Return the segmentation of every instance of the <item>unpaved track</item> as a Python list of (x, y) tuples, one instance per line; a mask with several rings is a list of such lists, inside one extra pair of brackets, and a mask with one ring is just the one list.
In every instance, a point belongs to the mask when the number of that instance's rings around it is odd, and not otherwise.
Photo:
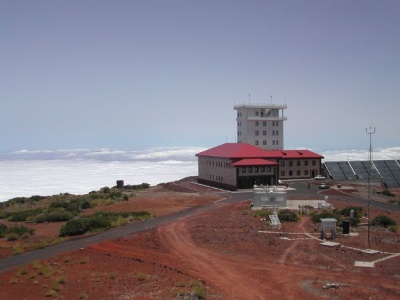
[(196, 245), (192, 239), (188, 227), (188, 218), (186, 218), (158, 228), (158, 234), (161, 242), (171, 253), (180, 258), (180, 267), (187, 270), (192, 270), (194, 276), (201, 278), (221, 292), (224, 299), (314, 299), (314, 296), (306, 292), (298, 286), (293, 285), (292, 276), (302, 276), (290, 266), (278, 266), (276, 263), (263, 260), (259, 261), (253, 261), (248, 259), (248, 257), (240, 257), (224, 253), (219, 253), (207, 248)]

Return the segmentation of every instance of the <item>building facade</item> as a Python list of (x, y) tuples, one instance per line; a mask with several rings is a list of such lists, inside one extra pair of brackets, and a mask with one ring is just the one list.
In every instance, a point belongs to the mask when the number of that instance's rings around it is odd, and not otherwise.
[(284, 115), (284, 111), (287, 107), (287, 105), (281, 105), (273, 104), (269, 105), (265, 104), (245, 104), (241, 105), (235, 105), (234, 108), (237, 112), (236, 122), (237, 120), (237, 143), (246, 143), (257, 146), (266, 150), (280, 150), (284, 149), (284, 121), (288, 119)]
[(305, 179), (312, 178), (320, 174), (322, 156), (308, 150), (265, 150), (253, 145), (245, 143), (226, 143), (196, 154), (198, 158), (198, 182), (214, 186), (225, 188), (232, 190), (247, 188), (253, 188), (254, 185), (277, 185), (279, 179)]
[(313, 178), (316, 176), (321, 174), (323, 165), (322, 166), (322, 162), (323, 156), (308, 150), (280, 150), (281, 156), (279, 162), (279, 179), (298, 179)]
[(278, 183), (277, 172), (278, 163), (267, 159), (268, 153), (264, 150), (255, 146), (243, 143), (226, 143), (196, 154), (198, 158), (198, 182), (231, 190), (235, 190), (239, 188), (252, 188), (255, 184), (272, 185)]

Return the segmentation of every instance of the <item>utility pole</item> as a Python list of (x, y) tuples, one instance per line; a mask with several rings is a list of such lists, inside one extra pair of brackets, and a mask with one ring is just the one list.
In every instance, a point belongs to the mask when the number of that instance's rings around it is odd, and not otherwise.
[(370, 229), (371, 225), (370, 214), (371, 191), (371, 187), (372, 167), (372, 134), (375, 134), (376, 128), (374, 126), (373, 130), (371, 126), (368, 128), (370, 129), (366, 128), (366, 133), (369, 134), (370, 138), (369, 153), (369, 164), (368, 185), (368, 206), (367, 210), (368, 218), (368, 247), (369, 251), (371, 249), (370, 236)]

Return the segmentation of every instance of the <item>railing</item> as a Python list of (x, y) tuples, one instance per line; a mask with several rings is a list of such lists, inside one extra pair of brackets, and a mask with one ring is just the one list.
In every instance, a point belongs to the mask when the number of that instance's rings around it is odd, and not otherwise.
[(258, 103), (252, 103), (246, 104), (242, 103), (244, 104), (234, 105), (234, 109), (241, 108), (241, 107), (256, 108), (260, 107), (265, 108), (275, 108), (286, 109), (287, 107), (287, 105), (285, 104), (276, 104)]

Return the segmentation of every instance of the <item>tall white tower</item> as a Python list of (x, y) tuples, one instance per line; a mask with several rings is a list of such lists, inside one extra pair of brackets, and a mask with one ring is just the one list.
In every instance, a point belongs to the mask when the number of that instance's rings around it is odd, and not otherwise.
[(284, 150), (284, 121), (288, 119), (284, 115), (284, 111), (288, 106), (285, 104), (243, 104), (241, 105), (235, 105), (234, 108), (237, 112), (237, 143), (246, 143), (254, 145), (267, 150)]

